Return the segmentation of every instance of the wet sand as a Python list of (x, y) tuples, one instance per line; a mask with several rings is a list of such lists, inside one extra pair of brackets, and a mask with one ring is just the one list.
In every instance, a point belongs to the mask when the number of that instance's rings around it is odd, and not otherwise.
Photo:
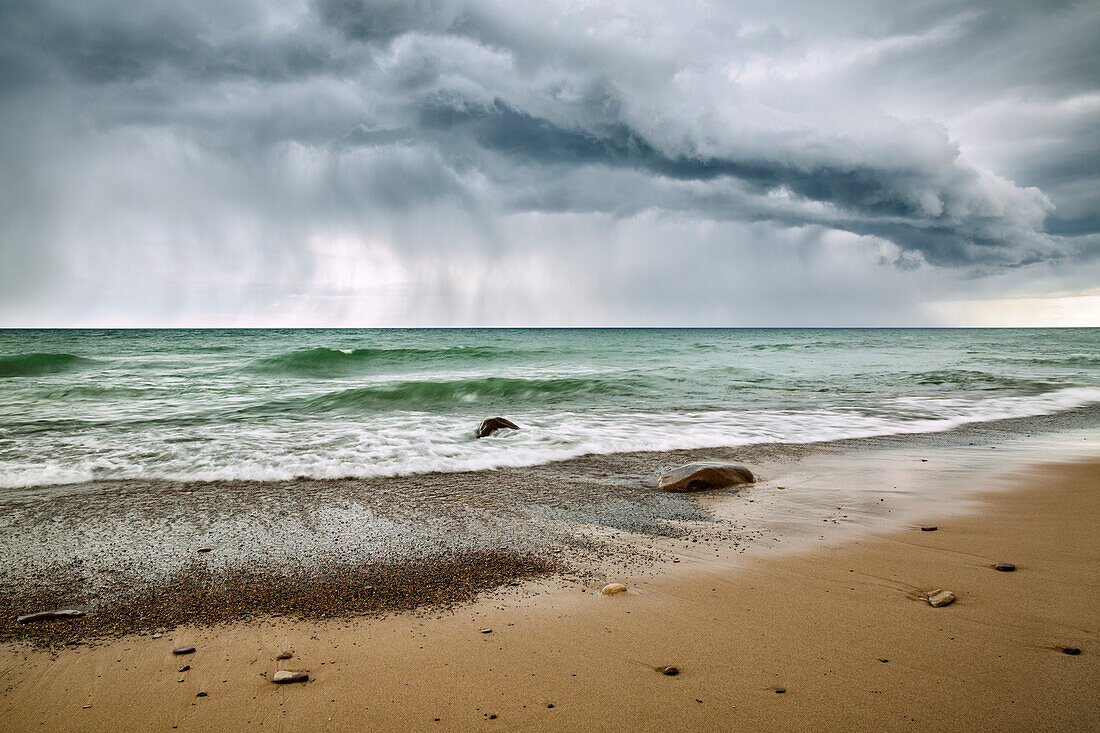
[[(308, 621), (283, 617), (208, 627), (180, 627), (161, 636), (127, 636), (88, 647), (43, 650), (13, 643), (0, 646), (0, 730), (208, 730), (253, 727), (304, 730), (425, 729), (755, 729), (770, 730), (821, 729), (1095, 730), (1100, 723), (1100, 490), (1100, 461), (1010, 467), (1010, 475), (994, 476), (968, 468), (934, 474), (950, 501), (927, 501), (894, 514), (801, 505), (778, 486), (801, 470), (799, 463), (740, 497), (704, 499), (717, 514), (746, 510), (819, 512), (796, 522), (821, 521), (820, 534), (791, 536), (778, 526), (748, 545), (707, 537), (634, 538), (646, 552), (659, 551), (666, 560), (631, 570), (596, 563), (604, 574), (584, 581), (557, 578), (506, 588), (449, 611), (406, 612), (384, 618)], [(312, 681), (283, 687), (269, 682), (276, 669), (307, 669)], [(935, 588), (951, 589), (960, 597), (952, 606), (932, 608), (918, 596)], [(864, 501), (886, 507), (900, 498), (888, 491), (892, 473)], [(873, 477), (851, 457), (847, 493)], [(611, 579), (628, 584), (628, 593), (602, 597), (597, 588)], [(902, 475), (946, 459), (933, 452)], [(176, 658), (173, 646), (195, 645), (196, 653)], [(1016, 572), (994, 571), (996, 562), (1014, 562)], [(677, 677), (659, 673), (666, 664), (680, 668)], [(275, 661), (282, 650), (294, 651), (293, 660)], [(936, 532), (920, 532), (920, 524), (938, 524)], [(1064, 655), (1062, 647), (1079, 647), (1081, 655)]]

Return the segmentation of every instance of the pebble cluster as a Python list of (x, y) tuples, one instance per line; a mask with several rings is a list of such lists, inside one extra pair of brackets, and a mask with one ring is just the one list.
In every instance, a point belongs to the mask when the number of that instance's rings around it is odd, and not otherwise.
[[(517, 579), (546, 575), (564, 569), (553, 559), (537, 555), (489, 551), (460, 553), (405, 564), (383, 565), (336, 565), (300, 573), (274, 569), (224, 569), (195, 566), (164, 583), (135, 589), (131, 594), (117, 596), (110, 604), (91, 608), (84, 616), (42, 623), (20, 624), (15, 620), (25, 608), (38, 608), (72, 601), (72, 591), (62, 587), (0, 591), (0, 642), (19, 640), (49, 646), (123, 634), (149, 632), (185, 624), (211, 624), (282, 615), (313, 619), (381, 614), (423, 607), (444, 608), (473, 599), (477, 594)], [(194, 649), (181, 647), (176, 654), (187, 654)]]

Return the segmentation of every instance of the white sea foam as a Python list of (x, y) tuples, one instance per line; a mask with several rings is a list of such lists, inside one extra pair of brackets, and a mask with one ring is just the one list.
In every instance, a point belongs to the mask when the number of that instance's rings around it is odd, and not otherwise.
[(507, 415), (522, 425), (522, 430), (477, 440), (469, 417), (409, 411), (380, 414), (365, 420), (324, 418), (314, 422), (295, 420), (179, 427), (147, 426), (135, 431), (97, 430), (42, 435), (16, 456), (0, 454), (0, 486), (10, 488), (114, 478), (154, 478), (200, 480), (367, 477), (440, 471), (461, 471), (532, 465), (584, 455), (647, 450), (689, 449), (764, 443), (802, 443), (897, 434), (946, 431), (964, 424), (1056, 413), (1100, 402), (1100, 388), (1076, 387), (1033, 396), (1000, 396), (984, 399), (944, 396), (900, 396), (882, 399), (875, 404), (800, 410), (763, 409), (735, 411), (633, 412), (594, 409), (586, 412), (526, 411)]

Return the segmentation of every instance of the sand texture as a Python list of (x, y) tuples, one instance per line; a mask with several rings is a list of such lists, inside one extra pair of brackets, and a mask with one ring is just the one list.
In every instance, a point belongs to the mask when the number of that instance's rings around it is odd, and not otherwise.
[[(965, 515), (929, 507), (912, 525), (797, 552), (728, 552), (712, 545), (638, 576), (542, 581), (495, 593), (449, 612), (309, 622), (286, 618), (125, 637), (86, 647), (43, 650), (11, 643), (0, 648), (0, 731), (12, 730), (548, 730), (1096, 730), (1100, 725), (1100, 461), (1034, 466), (1002, 480), (984, 480), (977, 510)], [(951, 589), (959, 600), (934, 609), (920, 597), (933, 589)], [(308, 670), (309, 682), (277, 685), (271, 681), (278, 670)], [(629, 591), (606, 597), (598, 589), (612, 580), (627, 584)], [(192, 644), (196, 653), (175, 657), (172, 648)], [(1014, 563), (1015, 572), (996, 572), (998, 562)], [(1078, 647), (1081, 655), (1064, 654), (1062, 647)]]

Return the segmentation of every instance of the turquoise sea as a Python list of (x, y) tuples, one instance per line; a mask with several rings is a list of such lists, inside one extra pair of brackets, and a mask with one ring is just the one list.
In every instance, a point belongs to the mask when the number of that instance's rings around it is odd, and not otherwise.
[[(844, 438), (946, 430), (961, 424), (1063, 412), (1100, 402), (1100, 329), (986, 330), (467, 330), (0, 330), (0, 487), (20, 487), (111, 478), (215, 479), (371, 476), (529, 465), (591, 453), (727, 446), (764, 442), (801, 443)], [(473, 434), (482, 418), (503, 415), (522, 427), (479, 440)]]

